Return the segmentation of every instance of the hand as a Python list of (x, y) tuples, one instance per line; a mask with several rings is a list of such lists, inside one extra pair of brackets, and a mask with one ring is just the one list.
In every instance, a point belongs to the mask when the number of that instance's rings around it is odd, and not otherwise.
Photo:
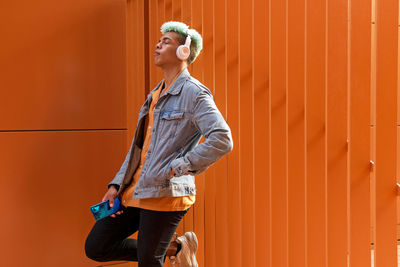
[[(117, 190), (114, 186), (110, 186), (109, 190), (107, 191), (102, 200), (103, 201), (109, 200), (109, 206), (112, 207), (113, 207), (114, 203), (114, 199), (117, 195)], [(123, 210), (119, 211), (118, 211), (114, 214), (109, 215), (114, 218), (117, 216), (115, 214), (119, 215), (123, 213)]]

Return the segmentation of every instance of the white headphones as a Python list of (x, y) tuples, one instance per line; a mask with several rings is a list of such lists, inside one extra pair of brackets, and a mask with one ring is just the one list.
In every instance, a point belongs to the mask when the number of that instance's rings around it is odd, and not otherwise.
[(176, 53), (177, 57), (181, 60), (185, 60), (189, 58), (190, 54), (191, 35), (189, 32), (190, 31), (187, 31), (187, 35), (186, 40), (184, 45), (181, 45), (177, 48)]

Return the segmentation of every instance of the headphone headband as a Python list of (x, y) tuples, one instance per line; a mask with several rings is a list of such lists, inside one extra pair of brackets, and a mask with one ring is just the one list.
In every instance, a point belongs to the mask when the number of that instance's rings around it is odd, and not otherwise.
[(189, 33), (186, 38), (185, 45), (186, 46), (190, 48), (191, 40), (191, 36)]

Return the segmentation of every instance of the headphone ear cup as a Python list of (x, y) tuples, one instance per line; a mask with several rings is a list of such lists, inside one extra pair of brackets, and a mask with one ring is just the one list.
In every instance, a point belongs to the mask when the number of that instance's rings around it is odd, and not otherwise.
[(187, 60), (190, 55), (190, 48), (185, 45), (181, 45), (177, 48), (176, 53), (177, 57), (181, 60)]

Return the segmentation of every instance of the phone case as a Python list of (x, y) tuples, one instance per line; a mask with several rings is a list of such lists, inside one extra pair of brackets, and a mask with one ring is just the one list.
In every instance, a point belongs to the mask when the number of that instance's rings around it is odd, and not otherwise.
[(115, 198), (113, 207), (110, 207), (109, 204), (109, 200), (104, 201), (95, 205), (91, 206), (90, 209), (96, 221), (104, 218), (108, 216), (117, 212), (120, 208), (120, 202), (118, 198)]

